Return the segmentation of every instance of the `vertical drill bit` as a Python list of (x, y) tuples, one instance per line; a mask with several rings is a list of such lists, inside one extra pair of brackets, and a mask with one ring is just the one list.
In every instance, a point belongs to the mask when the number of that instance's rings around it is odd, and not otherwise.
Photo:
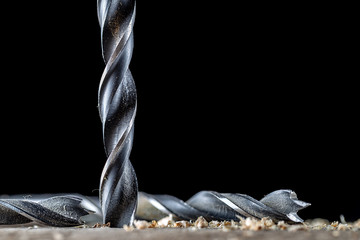
[(121, 227), (125, 224), (129, 225), (133, 222), (137, 201), (138, 186), (135, 172), (129, 158), (132, 146), (134, 130), (134, 123), (137, 101), (135, 84), (131, 73), (129, 67), (133, 49), (133, 28), (135, 17), (135, 0), (97, 0), (97, 10), (101, 31), (101, 43), (103, 58), (106, 65), (100, 81), (98, 96), (98, 104), (99, 112), (102, 123), (103, 139), (107, 160), (101, 175), (100, 188), (100, 193), (99, 197), (103, 215), (103, 223), (109, 223), (113, 227)]

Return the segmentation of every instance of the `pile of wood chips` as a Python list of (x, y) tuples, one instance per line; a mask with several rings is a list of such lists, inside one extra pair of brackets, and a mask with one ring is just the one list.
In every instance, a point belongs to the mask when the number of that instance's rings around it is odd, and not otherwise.
[(225, 231), (238, 230), (248, 230), (252, 231), (269, 230), (298, 231), (320, 230), (335, 231), (360, 231), (360, 219), (351, 223), (339, 223), (338, 221), (330, 222), (324, 219), (316, 219), (308, 220), (303, 223), (297, 224), (288, 224), (283, 221), (275, 222), (269, 218), (256, 219), (252, 218), (239, 218), (239, 221), (212, 221), (208, 222), (204, 217), (200, 217), (195, 221), (175, 221), (172, 215), (171, 215), (158, 221), (152, 220), (154, 221), (135, 220), (133, 226), (124, 225), (124, 229), (127, 231), (132, 231), (138, 229), (163, 228), (190, 228), (191, 230), (206, 229), (219, 229)]

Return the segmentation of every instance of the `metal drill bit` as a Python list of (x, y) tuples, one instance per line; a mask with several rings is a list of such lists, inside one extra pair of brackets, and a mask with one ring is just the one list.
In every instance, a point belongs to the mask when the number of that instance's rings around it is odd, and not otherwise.
[(87, 215), (93, 211), (85, 208), (82, 204), (85, 198), (85, 197), (68, 195), (66, 196), (55, 196), (38, 200), (32, 199), (0, 199), (0, 225), (15, 225), (31, 223), (34, 224), (47, 225), (61, 227), (77, 226), (82, 224), (85, 222), (80, 218)]
[(141, 192), (139, 195), (139, 206), (136, 213), (136, 218), (147, 220), (158, 220), (171, 214), (176, 218), (183, 220), (196, 220), (199, 216), (203, 216), (207, 220), (239, 220), (239, 218), (253, 217), (259, 219), (265, 217), (269, 217), (275, 221), (284, 221), (296, 223), (304, 221), (297, 215), (297, 211), (311, 205), (297, 199), (295, 192), (288, 190), (277, 190), (267, 195), (259, 201), (247, 195), (234, 193), (220, 193), (213, 191), (202, 191), (196, 194), (185, 202), (173, 196), (167, 195), (153, 195)]
[(135, 17), (135, 0), (97, 0), (97, 6), (98, 18), (101, 29), (101, 43), (103, 56), (106, 66), (100, 81), (98, 96), (98, 105), (103, 131), (103, 140), (106, 154), (108, 157), (102, 173), (100, 184), (100, 203), (102, 208), (103, 218), (103, 223), (109, 223), (113, 227), (120, 227), (132, 224), (137, 203), (138, 184), (135, 172), (129, 158), (133, 142), (134, 126), (134, 121), (136, 112), (137, 100), (135, 84), (129, 66), (133, 50), (133, 28)]

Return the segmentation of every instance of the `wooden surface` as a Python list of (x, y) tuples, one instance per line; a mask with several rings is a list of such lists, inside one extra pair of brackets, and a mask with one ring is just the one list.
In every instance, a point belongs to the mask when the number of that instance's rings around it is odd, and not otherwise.
[(280, 240), (289, 239), (295, 240), (299, 239), (312, 239), (316, 240), (329, 239), (343, 239), (360, 240), (360, 231), (327, 231), (323, 230), (303, 231), (297, 231), (293, 232), (285, 231), (257, 231), (231, 230), (227, 231), (216, 229), (196, 229), (184, 228), (146, 229), (142, 230), (136, 229), (132, 231), (125, 231), (124, 229), (104, 228), (0, 228), (0, 240), (12, 240), (16, 239), (27, 240), (40, 240), (44, 239), (63, 240), (73, 240), (78, 239), (95, 240), (112, 240), (110, 239), (133, 240), (137, 239), (144, 240), (148, 240), (152, 239), (163, 240), (163, 239), (170, 240), (184, 239), (193, 240), (218, 239), (236, 240), (247, 239), (257, 240), (258, 239)]

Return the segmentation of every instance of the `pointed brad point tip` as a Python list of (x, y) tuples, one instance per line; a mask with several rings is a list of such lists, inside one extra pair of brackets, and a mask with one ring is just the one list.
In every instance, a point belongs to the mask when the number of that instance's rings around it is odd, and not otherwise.
[(312, 203), (308, 203), (303, 201), (298, 200), (294, 200), (295, 203), (299, 206), (303, 208), (305, 208), (312, 205), (310, 204)]
[(304, 222), (304, 220), (300, 218), (297, 214), (298, 213), (292, 212), (290, 212), (290, 213), (286, 215), (289, 219), (293, 221), (293, 222), (300, 223)]
[(299, 200), (296, 198), (294, 198), (290, 197), (290, 198), (296, 205), (300, 207), (300, 209), (306, 208), (307, 207), (311, 205), (311, 203), (309, 203)]

